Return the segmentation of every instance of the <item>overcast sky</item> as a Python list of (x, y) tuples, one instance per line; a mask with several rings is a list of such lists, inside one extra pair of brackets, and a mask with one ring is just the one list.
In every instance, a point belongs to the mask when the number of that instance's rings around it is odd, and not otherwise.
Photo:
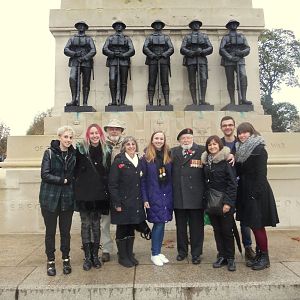
[[(1, 60), (0, 75), (1, 97), (0, 122), (3, 122), (11, 128), (11, 135), (24, 135), (35, 115), (50, 108), (54, 105), (54, 39), (49, 30), (49, 9), (60, 7), (60, 0), (21, 0), (17, 1), (2, 1), (0, 15), (3, 26), (1, 39), (0, 56)], [(281, 28), (293, 30), (298, 38), (300, 38), (299, 4), (299, 0), (285, 0), (284, 2), (272, 0), (253, 0), (253, 7), (264, 8), (266, 28), (270, 29), (275, 28)], [(296, 105), (300, 112), (300, 88), (283, 88), (281, 92), (274, 94), (275, 101), (288, 101)], [(283, 10), (283, 3), (285, 7)]]

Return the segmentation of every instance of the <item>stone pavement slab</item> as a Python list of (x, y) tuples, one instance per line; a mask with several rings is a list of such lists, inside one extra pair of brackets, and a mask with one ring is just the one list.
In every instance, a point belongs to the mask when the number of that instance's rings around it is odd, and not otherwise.
[(118, 264), (115, 245), (110, 262), (104, 264), (100, 270), (93, 269), (88, 272), (82, 270), (83, 254), (80, 235), (72, 233), (71, 246), (71, 260), (73, 271), (69, 276), (62, 274), (62, 267), (61, 254), (59, 250), (59, 234), (56, 239), (57, 247), (56, 255), (57, 274), (54, 278), (46, 276), (46, 257), (44, 251), (44, 235), (21, 234), (17, 235), (0, 235), (0, 299), (58, 300), (63, 299), (100, 299), (133, 300), (180, 299), (185, 300), (208, 299), (273, 299), (277, 300), (286, 299), (300, 299), (300, 242), (296, 240), (300, 235), (300, 229), (290, 230), (268, 230), (271, 264), (270, 268), (259, 272), (253, 271), (245, 266), (244, 259), (240, 254), (236, 252), (237, 272), (228, 272), (226, 268), (212, 269), (212, 263), (216, 258), (216, 247), (211, 226), (206, 226), (202, 261), (200, 265), (193, 265), (190, 260), (190, 256), (182, 262), (176, 262), (176, 235), (174, 231), (166, 231), (162, 252), (170, 259), (170, 263), (160, 267), (154, 266), (150, 261), (151, 250), (151, 241), (143, 240), (137, 232), (134, 248), (135, 255), (141, 264), (135, 268), (127, 269)]

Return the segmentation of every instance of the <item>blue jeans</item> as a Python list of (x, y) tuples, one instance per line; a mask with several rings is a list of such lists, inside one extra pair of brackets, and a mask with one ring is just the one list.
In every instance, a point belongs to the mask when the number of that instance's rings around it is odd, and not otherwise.
[(248, 247), (252, 245), (251, 234), (251, 229), (243, 224), (241, 222), (240, 225), (242, 238), (242, 242), (244, 246), (244, 247)]
[(152, 256), (154, 256), (160, 254), (164, 236), (165, 223), (154, 223), (153, 226), (152, 231), (151, 242), (151, 246)]

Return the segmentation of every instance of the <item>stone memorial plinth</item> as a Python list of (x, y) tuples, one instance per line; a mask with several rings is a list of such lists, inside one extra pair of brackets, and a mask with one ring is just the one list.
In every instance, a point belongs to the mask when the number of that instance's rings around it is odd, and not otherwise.
[[(232, 115), (238, 124), (245, 121), (251, 122), (266, 140), (269, 157), (268, 176), (276, 198), (281, 227), (300, 226), (299, 212), (300, 202), (297, 188), (300, 184), (300, 133), (271, 133), (271, 117), (263, 114), (259, 96), (258, 36), (264, 28), (264, 18), (262, 9), (253, 9), (251, 0), (216, 0), (206, 1), (188, 0), (184, 1), (174, 0), (155, 1), (125, 0), (62, 0), (60, 9), (50, 11), (50, 29), (55, 39), (55, 94), (53, 116), (45, 118), (45, 136), (9, 137), (7, 158), (0, 168), (0, 233), (43, 233), (44, 227), (39, 206), (40, 166), (43, 153), (56, 135), (57, 128), (63, 125), (71, 125), (76, 131), (76, 140), (84, 137), (86, 128), (92, 123), (97, 123), (103, 127), (111, 118), (117, 118), (126, 124), (125, 134), (136, 136), (140, 150), (147, 145), (154, 130), (164, 130), (168, 143), (172, 147), (178, 144), (176, 137), (179, 131), (186, 127), (193, 128), (196, 143), (204, 144), (209, 135), (217, 134), (221, 136), (220, 125), (221, 118), (226, 115)], [(94, 61), (95, 80), (92, 80), (88, 103), (96, 112), (85, 110), (81, 106), (79, 110), (63, 109), (70, 98), (68, 58), (62, 52), (68, 39), (77, 32), (72, 26), (79, 20), (83, 20), (89, 24), (88, 34), (94, 39), (97, 51)], [(149, 108), (147, 97), (148, 68), (145, 64), (145, 56), (142, 52), (145, 37), (153, 31), (150, 25), (155, 19), (161, 19), (167, 24), (163, 32), (171, 37), (175, 51), (171, 58), (170, 99), (170, 110), (163, 106), (155, 110)], [(248, 79), (248, 91), (247, 96), (254, 104), (247, 107), (229, 104), (229, 99), (224, 68), (220, 64), (221, 58), (218, 52), (220, 41), (227, 31), (225, 25), (229, 19), (236, 19), (240, 21), (239, 31), (246, 36), (251, 49), (250, 55), (246, 57), (246, 67)], [(102, 53), (102, 47), (107, 37), (115, 31), (110, 26), (117, 20), (123, 20), (127, 26), (124, 33), (131, 37), (136, 53), (131, 62), (131, 80), (128, 80), (128, 87), (126, 99), (127, 109), (122, 111), (111, 109), (108, 105), (110, 97), (108, 69), (105, 65), (106, 58)], [(208, 83), (206, 101), (211, 105), (205, 108), (199, 105), (193, 106), (189, 88), (186, 68), (182, 64), (183, 57), (179, 51), (183, 37), (191, 31), (188, 27), (189, 21), (199, 17), (203, 23), (201, 30), (208, 35), (214, 49), (213, 54), (208, 56)], [(80, 232), (79, 217), (75, 213), (72, 232)], [(174, 223), (170, 223), (166, 228), (174, 228)]]

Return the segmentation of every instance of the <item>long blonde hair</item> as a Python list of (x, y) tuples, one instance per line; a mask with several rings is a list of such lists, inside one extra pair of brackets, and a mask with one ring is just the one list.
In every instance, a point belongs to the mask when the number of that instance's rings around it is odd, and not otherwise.
[(150, 142), (149, 143), (145, 150), (145, 157), (147, 162), (154, 162), (154, 161), (156, 157), (156, 150), (153, 144), (152, 143), (154, 136), (158, 133), (162, 133), (164, 137), (164, 144), (162, 148), (163, 154), (163, 163), (166, 164), (171, 162), (170, 152), (169, 147), (166, 142), (166, 137), (164, 132), (159, 130), (160, 131), (155, 131), (151, 136)]

